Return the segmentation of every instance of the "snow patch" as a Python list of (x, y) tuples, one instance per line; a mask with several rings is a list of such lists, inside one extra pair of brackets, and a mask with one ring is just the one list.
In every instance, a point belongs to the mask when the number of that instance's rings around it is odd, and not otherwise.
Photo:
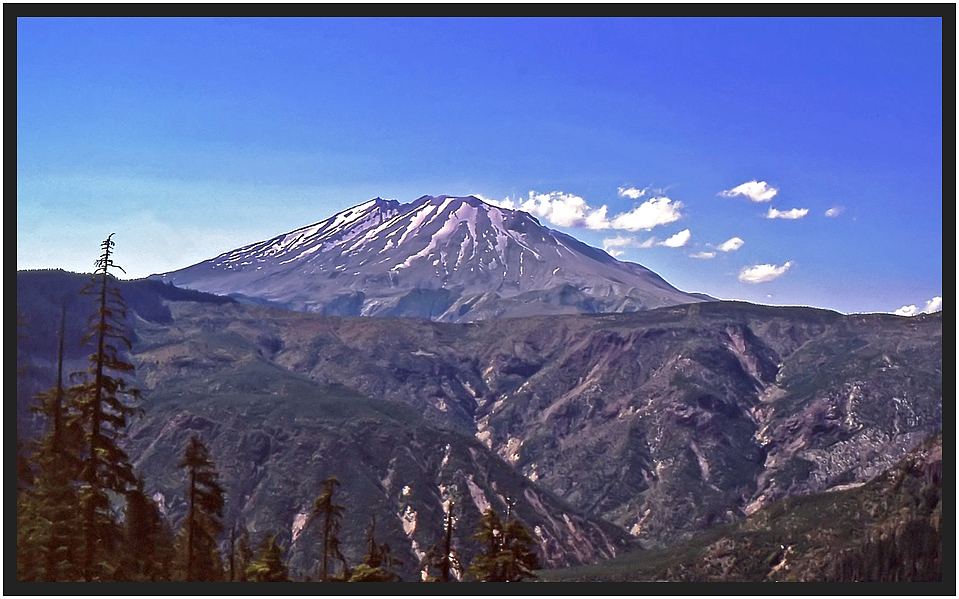
[[(409, 235), (418, 232), (422, 224), (436, 211), (438, 207), (432, 204), (428, 204), (425, 208), (421, 210), (412, 218), (410, 223), (402, 234), (396, 245), (401, 245)], [(444, 208), (448, 203), (448, 199), (443, 205)], [(439, 211), (443, 211), (441, 207)]]

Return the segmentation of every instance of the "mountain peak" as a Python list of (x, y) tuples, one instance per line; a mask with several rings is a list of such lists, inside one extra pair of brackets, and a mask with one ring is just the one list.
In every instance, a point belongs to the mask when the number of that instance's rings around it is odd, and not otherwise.
[(225, 253), (204, 262), (158, 277), (177, 285), (215, 293), (234, 295), (302, 310), (355, 315), (418, 316), (455, 321), (514, 315), (639, 310), (702, 300), (673, 288), (656, 274), (639, 265), (617, 261), (608, 254), (544, 226), (526, 212), (492, 206), (474, 196), (425, 195), (407, 204), (378, 197), (311, 225)]

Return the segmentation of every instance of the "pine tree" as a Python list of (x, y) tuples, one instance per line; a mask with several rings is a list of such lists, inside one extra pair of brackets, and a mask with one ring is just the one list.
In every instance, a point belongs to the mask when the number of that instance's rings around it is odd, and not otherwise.
[(267, 535), (261, 543), (257, 557), (246, 569), (246, 580), (253, 582), (290, 582), (286, 565), (283, 560), (283, 549), (277, 544), (277, 534)]
[(145, 581), (162, 582), (171, 580), (173, 547), (172, 536), (168, 527), (164, 521), (157, 506), (144, 490), (144, 480), (140, 476), (135, 487), (127, 492), (124, 539), (122, 557), (117, 575), (118, 579), (128, 581)]
[(184, 566), (184, 574), (187, 581), (217, 581), (223, 578), (222, 565), (215, 537), (222, 531), (222, 513), (224, 502), (224, 492), (218, 481), (218, 477), (206, 446), (195, 436), (191, 436), (179, 467), (187, 469), (189, 510), (181, 536), (182, 557)]
[(343, 579), (349, 579), (349, 569), (345, 558), (339, 548), (340, 543), (339, 535), (344, 506), (336, 504), (333, 498), (335, 487), (341, 485), (336, 477), (329, 477), (323, 483), (324, 489), (314, 502), (309, 522), (320, 520), (323, 527), (323, 545), (319, 576), (321, 582), (330, 582), (329, 559), (334, 558), (340, 560), (343, 566)]
[(121, 358), (118, 343), (129, 349), (131, 345), (125, 331), (126, 308), (110, 269), (123, 269), (114, 263), (112, 257), (112, 233), (101, 245), (102, 252), (95, 264), (93, 279), (80, 293), (95, 297), (95, 307), (84, 342), (93, 341), (97, 349), (89, 357), (90, 366), (86, 371), (75, 375), (83, 381), (72, 389), (70, 410), (75, 414), (81, 437), (79, 498), (82, 512), (84, 544), (83, 577), (86, 581), (109, 580), (115, 565), (112, 558), (120, 535), (119, 527), (111, 510), (111, 498), (122, 496), (136, 481), (127, 455), (118, 445), (129, 418), (138, 412), (137, 404), (141, 399), (140, 391), (128, 384), (124, 377), (132, 374), (135, 366)]
[(480, 518), (478, 530), (471, 538), (481, 543), (484, 549), (473, 559), (468, 571), (470, 577), (476, 580), (490, 582), (498, 582), (503, 581), (500, 575), (500, 553), (502, 545), (502, 533), (503, 525), (499, 515), (491, 508), (487, 508)]
[(536, 577), (533, 571), (540, 568), (538, 557), (534, 550), (537, 544), (532, 534), (517, 520), (510, 518), (504, 526), (503, 535), (503, 548), (506, 558), (503, 562), (502, 578), (508, 582), (517, 582)]
[(375, 513), (367, 534), (367, 552), (363, 559), (362, 563), (353, 570), (348, 582), (397, 582), (401, 580), (399, 576), (392, 571), (392, 566), (402, 563), (392, 557), (389, 545), (385, 541), (381, 544), (376, 542), (375, 523)]
[(38, 404), (31, 409), (44, 417), (49, 427), (48, 433), (38, 449), (39, 453), (54, 459), (58, 466), (67, 466), (61, 462), (72, 457), (74, 462), (78, 462), (76, 455), (79, 451), (80, 434), (75, 414), (70, 413), (71, 406), (67, 400), (67, 391), (64, 387), (64, 373), (63, 373), (67, 302), (64, 297), (61, 307), (61, 316), (58, 339), (57, 371), (55, 388), (38, 394)]
[[(18, 526), (18, 564), (24, 564), (24, 570), (19, 573), (19, 577), (47, 581), (74, 581), (80, 579), (81, 550), (78, 541), (83, 538), (78, 493), (74, 482), (79, 474), (79, 447), (80, 437), (76, 421), (69, 412), (63, 381), (63, 365), (66, 304), (65, 300), (62, 307), (57, 362), (57, 380), (54, 388), (38, 395), (38, 404), (32, 410), (44, 416), (49, 428), (43, 439), (35, 444), (30, 467), (31, 480), (29, 492), (22, 498), (25, 503), (17, 513), (23, 517), (22, 526)], [(33, 560), (33, 566), (27, 566), (28, 560)]]
[(454, 529), (453, 502), (449, 501), (445, 517), (445, 534), (442, 542), (431, 549), (428, 556), (429, 561), (428, 566), (439, 570), (439, 576), (427, 580), (433, 582), (454, 582), (454, 571), (460, 570), (461, 566), (453, 551), (453, 535)]
[(23, 506), (23, 530), (18, 524), (18, 539), (21, 532), (31, 538), (22, 549), (18, 542), (18, 557), (23, 553), (31, 553), (35, 562), (35, 569), (31, 575), (23, 574), (31, 578), (43, 581), (77, 581), (82, 579), (83, 526), (77, 490), (67, 468), (53, 456), (40, 454), (40, 471), (35, 485), (29, 492), (28, 506)]
[(484, 549), (473, 561), (469, 569), (470, 576), (476, 580), (487, 582), (518, 582), (528, 578), (535, 578), (533, 571), (539, 567), (538, 558), (533, 550), (535, 539), (517, 520), (511, 518), (504, 525), (497, 513), (492, 508), (488, 508), (481, 517), (478, 530), (471, 538), (483, 543)]

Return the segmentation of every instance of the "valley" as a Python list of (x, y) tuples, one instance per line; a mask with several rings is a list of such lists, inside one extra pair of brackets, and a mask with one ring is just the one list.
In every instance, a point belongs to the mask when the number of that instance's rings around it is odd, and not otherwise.
[[(226, 489), (226, 522), (242, 522), (257, 534), (279, 532), (294, 571), (309, 572), (316, 560), (315, 530), (302, 528), (304, 514), (326, 476), (339, 477), (350, 513), (344, 536), (345, 554), (354, 559), (361, 555), (364, 531), (372, 515), (404, 565), (403, 578), (419, 579), (419, 561), (442, 535), (444, 503), (452, 500), (462, 531), (472, 530), (484, 508), (511, 509), (538, 537), (544, 567), (586, 565), (637, 550), (654, 550), (682, 542), (718, 526), (733, 525), (784, 500), (862, 484), (889, 468), (942, 427), (941, 313), (905, 318), (888, 315), (847, 315), (807, 308), (777, 308), (730, 302), (701, 302), (625, 314), (547, 316), (456, 324), (409, 318), (336, 317), (239, 303), (146, 280), (119, 284), (130, 310), (135, 382), (146, 398), (143, 416), (132, 423), (125, 443), (135, 468), (146, 475), (150, 492), (174, 524), (184, 516), (183, 479), (176, 460), (190, 434), (208, 443)], [(55, 295), (84, 284), (87, 276), (43, 271), (18, 273), (18, 307), (25, 315), (24, 339), (18, 341), (18, 432), (25, 437), (42, 424), (28, 416), (33, 393), (53, 384), (54, 340), (30, 323), (57, 322)], [(463, 535), (457, 548), (466, 563), (477, 548)], [(78, 338), (82, 322), (71, 321), (67, 338)], [(67, 359), (81, 360), (85, 353), (77, 347)]]

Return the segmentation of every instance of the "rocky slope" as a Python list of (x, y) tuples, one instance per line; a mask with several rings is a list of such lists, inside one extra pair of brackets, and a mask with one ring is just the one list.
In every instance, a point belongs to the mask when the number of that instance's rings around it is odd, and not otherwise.
[(296, 309), (334, 315), (413, 316), (448, 322), (465, 322), (497, 317), (548, 314), (634, 311), (707, 299), (702, 295), (680, 292), (650, 270), (639, 265), (618, 260), (567, 235), (543, 226), (530, 214), (489, 205), (474, 197), (424, 196), (408, 204), (378, 198), (339, 213), (323, 221), (234, 250), (186, 268), (155, 277), (178, 286)]
[(936, 434), (922, 443), (902, 460), (865, 484), (789, 498), (762, 508), (740, 522), (722, 526), (660, 550), (634, 552), (609, 561), (585, 567), (542, 572), (545, 581), (600, 581), (795, 582), (943, 582), (942, 487), (942, 437)]
[[(175, 513), (179, 494), (174, 455), (192, 430), (208, 438), (224, 466), (234, 517), (293, 535), (294, 526), (322, 478), (336, 473), (361, 517), (349, 535), (360, 540), (370, 512), (376, 511), (410, 558), (437, 535), (441, 502), (453, 493), (467, 524), (485, 503), (517, 501), (516, 510), (541, 537), (552, 564), (586, 562), (622, 549), (627, 531), (647, 549), (675, 542), (714, 526), (737, 521), (778, 500), (863, 483), (901, 458), (942, 424), (942, 313), (906, 318), (889, 315), (848, 315), (806, 308), (776, 308), (725, 302), (696, 303), (628, 314), (539, 317), (454, 325), (419, 319), (345, 318), (184, 297), (153, 281), (122, 286), (130, 302), (144, 307), (131, 322), (136, 338), (131, 356), (148, 403), (145, 417), (132, 429), (131, 454), (158, 479), (164, 501)], [(27, 338), (18, 341), (18, 363), (28, 368), (18, 378), (18, 409), (31, 399), (19, 391), (50, 384), (54, 342), (43, 344), (27, 325)], [(27, 322), (55, 322), (48, 289), (34, 283), (34, 273), (18, 273), (18, 309), (27, 313)], [(407, 507), (418, 515), (411, 533)]]

